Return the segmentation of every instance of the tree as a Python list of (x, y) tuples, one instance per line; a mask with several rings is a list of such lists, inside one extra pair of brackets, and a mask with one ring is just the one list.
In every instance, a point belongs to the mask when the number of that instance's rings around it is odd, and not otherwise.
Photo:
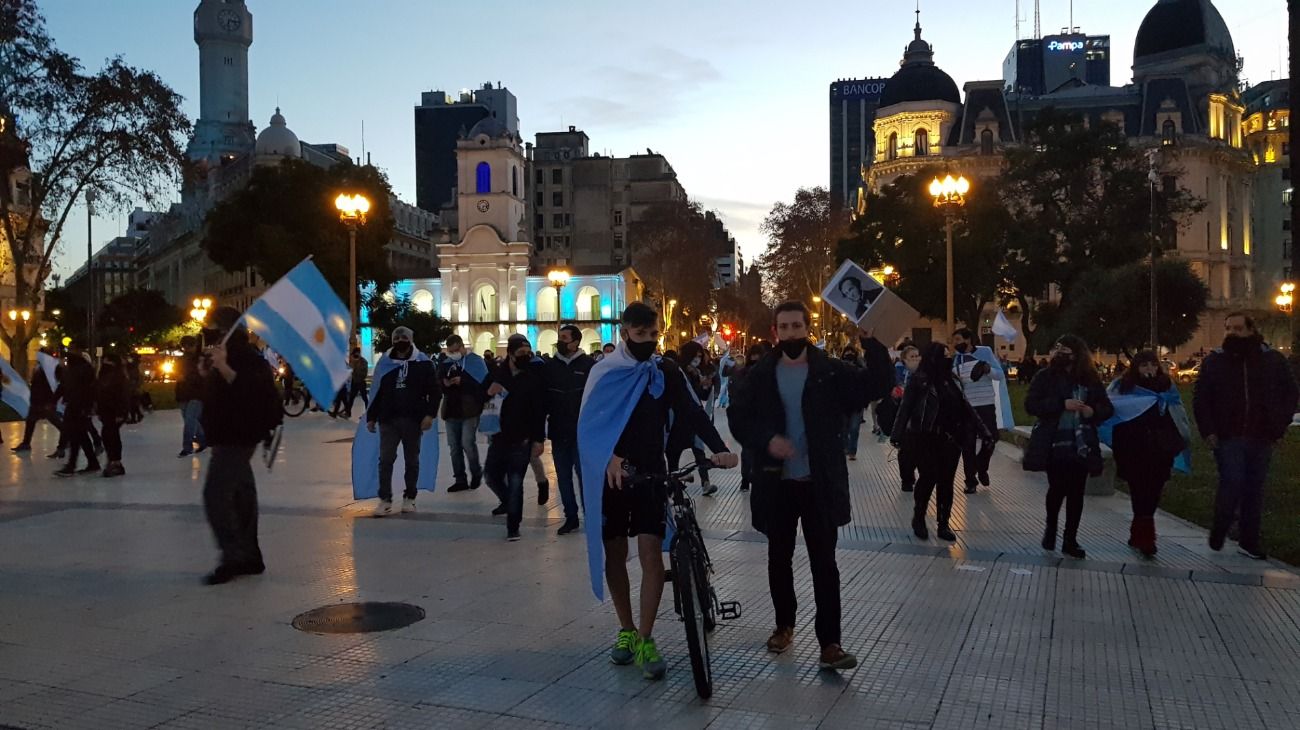
[(769, 238), (767, 248), (758, 261), (758, 266), (765, 274), (765, 293), (770, 301), (794, 299), (806, 302), (820, 293), (833, 271), (838, 243), (847, 235), (849, 221), (848, 214), (842, 207), (833, 204), (830, 192), (825, 187), (799, 188), (792, 203), (777, 202), (759, 229)]
[(715, 302), (718, 316), (721, 323), (730, 324), (741, 332), (766, 334), (771, 324), (771, 310), (763, 299), (763, 285), (761, 271), (755, 267), (751, 268), (739, 277), (734, 285), (720, 289), (715, 292)]
[(706, 244), (714, 236), (699, 203), (684, 201), (667, 201), (652, 205), (629, 225), (628, 237), (633, 257), (633, 265), (658, 303), (662, 314), (667, 314), (670, 300), (677, 300), (677, 312), (696, 317), (708, 310), (715, 268), (715, 252)]
[[(944, 213), (936, 209), (926, 186), (939, 170), (935, 168), (900, 177), (877, 193), (868, 194), (864, 214), (854, 221), (849, 237), (839, 244), (838, 259), (850, 258), (868, 270), (893, 266), (897, 274), (890, 283), (895, 292), (928, 319), (943, 320), (946, 316), (946, 238)], [(974, 185), (954, 223), (954, 296), (957, 319), (975, 328), (985, 305), (993, 300), (1005, 282), (1002, 270), (1008, 215), (996, 192), (997, 180), (987, 180)]]
[(369, 325), (372, 329), (375, 351), (386, 351), (390, 346), (391, 331), (400, 326), (409, 327), (414, 332), (413, 343), (427, 353), (453, 333), (454, 329), (450, 322), (431, 312), (423, 312), (414, 306), (409, 295), (396, 298), (389, 295), (367, 295), (364, 303), (369, 315)]
[(391, 189), (383, 173), (371, 166), (358, 166), (342, 163), (326, 169), (301, 160), (287, 159), (277, 165), (256, 168), (247, 186), (224, 199), (209, 212), (202, 248), (211, 259), (227, 271), (236, 272), (252, 267), (264, 281), (274, 282), (309, 255), (340, 298), (347, 303), (349, 282), (349, 232), (340, 221), (334, 202), (340, 192), (361, 193), (372, 203), (367, 222), (356, 229), (358, 282), (371, 282), (382, 292), (394, 281), (384, 248), (394, 235), (390, 206)]
[[(1145, 262), (1112, 269), (1092, 269), (1080, 276), (1073, 286), (1068, 306), (1062, 310), (1054, 329), (1080, 335), (1094, 348), (1130, 356), (1149, 343), (1150, 268)], [(1191, 340), (1199, 326), (1201, 316), (1207, 307), (1209, 290), (1184, 259), (1166, 258), (1159, 261), (1157, 266), (1158, 326), (1162, 346), (1176, 348)]]
[(169, 304), (161, 292), (145, 289), (133, 289), (113, 299), (105, 308), (100, 319), (104, 328), (104, 338), (120, 343), (127, 347), (145, 343), (155, 343), (170, 330), (183, 324), (187, 315), (179, 308)]
[[(173, 187), (184, 159), (183, 144), (192, 126), (181, 110), (181, 98), (154, 73), (129, 66), (120, 58), (110, 59), (98, 73), (85, 73), (79, 60), (56, 49), (34, 0), (5, 0), (0, 3), (0, 231), (7, 263), (13, 267), (15, 304), (38, 312), (52, 257), (60, 247), (67, 217), (86, 195), (94, 193), (100, 212), (138, 203), (154, 204)], [(14, 331), (0, 330), (0, 336), (11, 349), (15, 369), (27, 373), (27, 348), (37, 329), (20, 323)]]

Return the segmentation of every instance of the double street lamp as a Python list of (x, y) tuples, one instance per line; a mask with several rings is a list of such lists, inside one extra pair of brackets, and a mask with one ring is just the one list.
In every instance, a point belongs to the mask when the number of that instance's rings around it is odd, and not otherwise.
[(213, 303), (212, 299), (207, 297), (195, 298), (192, 302), (193, 307), (190, 312), (191, 319), (201, 324), (205, 321), (209, 311), (212, 309)]
[(955, 326), (955, 304), (953, 246), (953, 236), (954, 220), (957, 213), (965, 205), (966, 197), (971, 185), (963, 175), (955, 178), (949, 173), (942, 180), (936, 177), (930, 185), (929, 190), (934, 200), (934, 205), (944, 213), (946, 228), (946, 336), (950, 336)]
[(339, 195), (334, 202), (339, 213), (340, 219), (349, 230), (349, 287), (351, 327), (350, 345), (354, 347), (358, 341), (359, 322), (358, 303), (358, 290), (356, 256), (356, 234), (358, 226), (365, 224), (367, 214), (371, 206), (370, 201), (364, 196), (360, 194), (349, 195), (345, 193)]

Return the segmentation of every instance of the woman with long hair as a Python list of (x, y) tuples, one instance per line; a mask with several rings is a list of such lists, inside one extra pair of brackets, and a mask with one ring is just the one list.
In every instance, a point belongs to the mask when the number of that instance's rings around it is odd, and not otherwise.
[(1025, 411), (1037, 418), (1023, 464), (1025, 471), (1042, 471), (1047, 473), (1049, 484), (1046, 500), (1046, 524), (1042, 544), (1045, 550), (1056, 550), (1058, 516), (1063, 502), (1066, 508), (1066, 521), (1061, 551), (1072, 558), (1083, 559), (1087, 556), (1077, 539), (1082, 513), (1087, 478), (1102, 474), (1103, 466), (1098, 427), (1113, 416), (1113, 407), (1094, 365), (1092, 353), (1083, 339), (1073, 335), (1064, 335), (1057, 340), (1050, 352), (1050, 365), (1035, 376), (1025, 402)]
[(102, 473), (105, 478), (121, 477), (126, 473), (122, 463), (122, 443), (120, 431), (123, 424), (129, 421), (133, 406), (130, 377), (121, 357), (116, 353), (108, 353), (102, 358), (99, 373), (95, 385), (95, 408), (101, 422), (103, 444), (107, 452), (107, 464)]
[(1109, 392), (1116, 414), (1102, 429), (1102, 436), (1112, 447), (1118, 474), (1129, 486), (1133, 515), (1128, 544), (1149, 558), (1157, 554), (1154, 517), (1165, 485), (1170, 479), (1173, 467), (1189, 443), (1190, 425), (1179, 391), (1153, 351), (1144, 351), (1137, 354), (1123, 376), (1110, 385)]
[[(677, 361), (696, 399), (706, 411), (712, 394), (714, 370), (709, 362), (707, 350), (697, 342), (691, 341), (684, 344), (677, 355)], [(710, 496), (716, 493), (717, 489), (710, 481), (709, 461), (703, 449), (703, 443), (679, 430), (677, 434), (670, 434), (668, 454), (670, 467), (676, 468), (679, 463), (682, 452), (689, 448), (698, 466), (703, 496)]]
[(932, 493), (936, 495), (937, 537), (947, 541), (956, 541), (950, 525), (956, 471), (961, 455), (961, 446), (971, 434), (991, 439), (986, 427), (966, 399), (960, 385), (953, 376), (951, 359), (947, 355), (945, 345), (932, 343), (926, 347), (919, 366), (906, 387), (891, 433), (891, 439), (895, 445), (925, 458), (918, 460), (920, 475), (914, 494), (913, 532), (919, 539), (928, 540), (925, 516)]

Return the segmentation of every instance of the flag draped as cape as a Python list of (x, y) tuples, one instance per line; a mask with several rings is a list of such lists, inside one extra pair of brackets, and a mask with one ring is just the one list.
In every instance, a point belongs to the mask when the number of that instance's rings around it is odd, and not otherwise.
[[(368, 430), (366, 426), (367, 419), (363, 417), (358, 423), (352, 449), (352, 478), (354, 499), (359, 500), (375, 498), (379, 493), (379, 435)], [(422, 433), (420, 451), (418, 489), (431, 492), (435, 491), (439, 456), (438, 428), (435, 421), (435, 426)], [(369, 395), (369, 401), (373, 404), (382, 380), (386, 375), (402, 366), (404, 361), (391, 359), (386, 353), (376, 365)], [(427, 362), (429, 358), (417, 350), (407, 362)], [(402, 474), (405, 453), (394, 467), (394, 475)]]
[(977, 346), (973, 354), (976, 359), (989, 365), (992, 371), (987, 377), (993, 377), (994, 372), (1002, 374), (1002, 378), (994, 380), (993, 385), (996, 398), (995, 403), (996, 409), (997, 425), (1000, 430), (1012, 430), (1016, 427), (1012, 405), (1006, 380), (1006, 375), (1001, 363), (991, 348), (984, 346)]
[(1140, 417), (1154, 406), (1159, 406), (1161, 415), (1169, 413), (1187, 445), (1185, 449), (1174, 458), (1173, 468), (1180, 473), (1191, 474), (1191, 425), (1179, 391), (1176, 387), (1171, 387), (1162, 394), (1137, 385), (1130, 394), (1120, 394), (1117, 381), (1109, 387), (1109, 397), (1116, 414), (1099, 428), (1098, 434), (1102, 442), (1113, 447), (1114, 427)]

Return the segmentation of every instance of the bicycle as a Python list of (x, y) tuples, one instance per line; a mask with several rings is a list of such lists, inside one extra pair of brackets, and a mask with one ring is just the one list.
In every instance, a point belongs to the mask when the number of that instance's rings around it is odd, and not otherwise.
[(698, 464), (691, 464), (666, 474), (634, 476), (633, 483), (664, 483), (669, 489), (667, 510), (672, 533), (669, 549), (670, 569), (664, 578), (673, 585), (674, 609), (685, 625), (687, 642), (693, 676), (698, 696), (702, 699), (711, 698), (713, 685), (708, 636), (716, 627), (718, 620), (735, 620), (741, 617), (741, 604), (735, 601), (720, 602), (712, 584), (713, 567), (683, 478), (697, 468)]
[(284, 387), (282, 401), (284, 414), (289, 417), (299, 417), (307, 410), (310, 400), (308, 393), (300, 385), (296, 378), (292, 383)]

